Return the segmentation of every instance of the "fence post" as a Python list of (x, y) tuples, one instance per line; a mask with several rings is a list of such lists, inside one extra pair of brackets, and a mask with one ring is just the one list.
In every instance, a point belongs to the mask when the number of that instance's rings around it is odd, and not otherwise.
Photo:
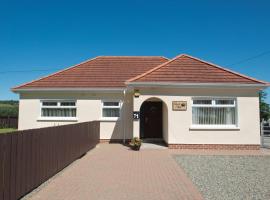
[(261, 147), (264, 147), (264, 119), (262, 119), (261, 125), (260, 129), (261, 128), (260, 132), (261, 130)]

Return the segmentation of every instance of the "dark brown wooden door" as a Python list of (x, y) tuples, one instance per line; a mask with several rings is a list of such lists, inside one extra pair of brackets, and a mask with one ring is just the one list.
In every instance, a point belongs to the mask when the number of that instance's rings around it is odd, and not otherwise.
[(162, 102), (144, 102), (141, 108), (140, 113), (140, 138), (162, 138)]

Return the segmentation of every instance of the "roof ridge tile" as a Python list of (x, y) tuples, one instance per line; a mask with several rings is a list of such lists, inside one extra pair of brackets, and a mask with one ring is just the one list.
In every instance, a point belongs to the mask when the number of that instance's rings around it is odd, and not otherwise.
[(118, 57), (120, 58), (124, 57), (122, 58), (129, 57), (141, 57), (145, 58), (143, 57), (149, 58), (154, 57), (154, 58), (158, 57), (163, 58), (167, 58), (163, 56), (144, 56), (130, 55), (121, 56), (107, 55), (102, 55), (98, 57)]

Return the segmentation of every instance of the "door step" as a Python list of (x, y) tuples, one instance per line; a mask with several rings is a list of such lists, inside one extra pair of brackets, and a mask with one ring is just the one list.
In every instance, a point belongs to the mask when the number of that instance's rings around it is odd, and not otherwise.
[(163, 139), (161, 138), (144, 138), (146, 139), (142, 139), (143, 144), (144, 143), (148, 143), (161, 144), (165, 144)]
[(151, 139), (147, 138), (149, 139), (144, 139), (142, 140), (142, 144), (141, 149), (168, 149), (168, 148), (163, 139), (159, 139), (153, 138), (155, 139)]

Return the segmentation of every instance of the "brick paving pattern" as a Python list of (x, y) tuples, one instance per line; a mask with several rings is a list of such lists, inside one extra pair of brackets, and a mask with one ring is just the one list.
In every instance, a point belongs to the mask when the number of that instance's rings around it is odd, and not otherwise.
[(83, 200), (87, 199), (104, 200), (138, 199), (157, 200), (168, 199), (172, 200), (176, 199), (187, 200), (199, 200), (203, 198), (190, 180), (183, 171), (172, 158), (168, 150), (142, 150), (138, 152), (132, 151), (128, 148), (119, 144), (98, 144), (100, 145), (70, 166), (43, 186), (42, 185), (39, 191), (35, 191), (24, 199), (51, 200)]
[(198, 200), (203, 199), (202, 196), (180, 166), (173, 160), (172, 155), (177, 154), (190, 154), (225, 155), (270, 155), (270, 151), (266, 150), (256, 151), (234, 151), (180, 150), (158, 149), (144, 149), (138, 152), (132, 151), (127, 147), (120, 144), (99, 144), (97, 148), (89, 152), (83, 157), (72, 164), (39, 188), (28, 195), (23, 199), (40, 200), (86, 200), (90, 199), (99, 200), (123, 200), (121, 199), (130, 200), (136, 199), (159, 200), (167, 199), (172, 200)]

